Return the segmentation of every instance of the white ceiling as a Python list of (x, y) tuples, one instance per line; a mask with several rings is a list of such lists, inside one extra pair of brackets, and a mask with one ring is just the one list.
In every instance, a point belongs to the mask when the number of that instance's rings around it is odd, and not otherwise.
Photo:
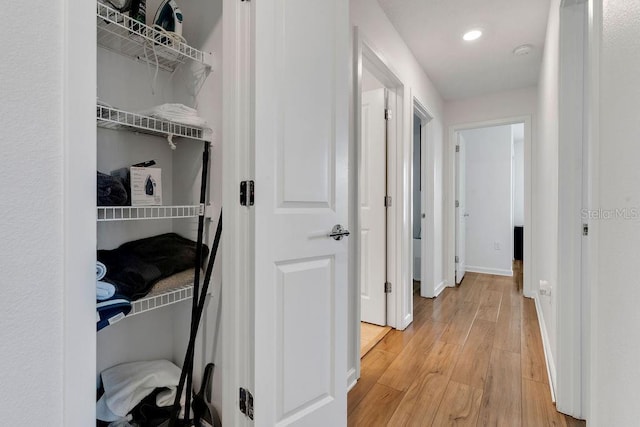
[[(537, 84), (544, 43), (549, 6), (549, 0), (378, 0), (387, 15), (438, 89), (444, 100), (460, 99), (500, 91), (532, 86)], [(483, 37), (473, 42), (464, 42), (461, 37), (468, 29), (483, 28)], [(531, 54), (517, 57), (512, 54), (513, 49), (525, 43), (535, 46)]]

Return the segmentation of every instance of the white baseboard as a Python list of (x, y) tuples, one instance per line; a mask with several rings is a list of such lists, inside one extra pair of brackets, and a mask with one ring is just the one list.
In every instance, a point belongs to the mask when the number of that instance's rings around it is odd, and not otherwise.
[(554, 403), (556, 402), (555, 394), (556, 380), (556, 369), (554, 359), (551, 350), (550, 342), (543, 313), (540, 304), (538, 294), (534, 298), (540, 331), (541, 333), (543, 345), (550, 388), (551, 396)]
[(435, 287), (434, 296), (434, 297), (438, 297), (447, 286), (447, 282), (446, 281), (442, 281)]
[(413, 312), (409, 313), (404, 317), (401, 327), (399, 330), (405, 330), (413, 321)]
[(475, 273), (488, 274), (504, 276), (513, 276), (513, 270), (487, 268), (483, 267), (473, 266), (466, 266), (466, 271)]
[(348, 389), (349, 392), (356, 384), (358, 379), (356, 376), (356, 370), (357, 369), (353, 368), (348, 371), (347, 381)]

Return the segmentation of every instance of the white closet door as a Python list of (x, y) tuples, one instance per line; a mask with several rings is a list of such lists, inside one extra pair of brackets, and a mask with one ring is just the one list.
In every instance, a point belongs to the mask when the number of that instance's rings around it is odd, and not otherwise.
[(347, 259), (348, 237), (338, 241), (327, 236), (338, 223), (347, 228), (348, 77), (348, 43), (349, 39), (348, 4), (347, 0), (270, 0), (254, 2), (255, 32), (255, 304), (254, 416), (256, 426), (346, 426), (347, 336)]
[(457, 174), (456, 197), (456, 273), (456, 285), (461, 283), (464, 277), (466, 270), (466, 220), (468, 216), (466, 209), (466, 155), (465, 142), (462, 136), (458, 135), (458, 143), (456, 151), (456, 166)]
[(386, 279), (386, 237), (387, 233), (386, 222), (386, 208), (384, 204), (386, 193), (386, 147), (385, 88), (362, 92), (362, 106), (360, 164), (360, 216), (361, 278), (361, 321), (386, 326), (386, 304), (387, 296), (384, 291)]

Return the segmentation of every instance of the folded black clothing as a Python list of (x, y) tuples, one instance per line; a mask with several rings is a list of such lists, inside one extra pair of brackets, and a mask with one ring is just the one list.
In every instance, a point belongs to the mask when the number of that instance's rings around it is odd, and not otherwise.
[(163, 388), (157, 388), (140, 402), (137, 406), (132, 409), (130, 413), (132, 417), (132, 423), (146, 427), (158, 427), (170, 419), (172, 411), (172, 406), (160, 407), (156, 404), (157, 396), (162, 392), (167, 391), (170, 389), (162, 387)]
[[(128, 242), (113, 250), (98, 250), (97, 255), (97, 260), (103, 263), (107, 269), (106, 275), (102, 280), (115, 285), (118, 293), (134, 300), (144, 297), (158, 281), (177, 273), (195, 267), (197, 248), (196, 242), (185, 238), (175, 233), (168, 233), (148, 238)], [(207, 246), (202, 245), (202, 265), (209, 251)]]
[(97, 171), (97, 206), (124, 206), (128, 204), (128, 193), (121, 179), (117, 177), (114, 177)]

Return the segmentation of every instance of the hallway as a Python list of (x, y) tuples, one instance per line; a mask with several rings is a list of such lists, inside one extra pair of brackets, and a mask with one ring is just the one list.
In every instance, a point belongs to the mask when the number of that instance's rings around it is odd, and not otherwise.
[(414, 321), (404, 332), (393, 330), (362, 359), (361, 378), (348, 395), (348, 426), (444, 426), (448, 425), (483, 426), (585, 426), (584, 422), (575, 420), (556, 412), (550, 396), (543, 349), (534, 301), (521, 296), (514, 278), (467, 273), (461, 285), (456, 288), (446, 288), (437, 299), (426, 299), (414, 294)]

